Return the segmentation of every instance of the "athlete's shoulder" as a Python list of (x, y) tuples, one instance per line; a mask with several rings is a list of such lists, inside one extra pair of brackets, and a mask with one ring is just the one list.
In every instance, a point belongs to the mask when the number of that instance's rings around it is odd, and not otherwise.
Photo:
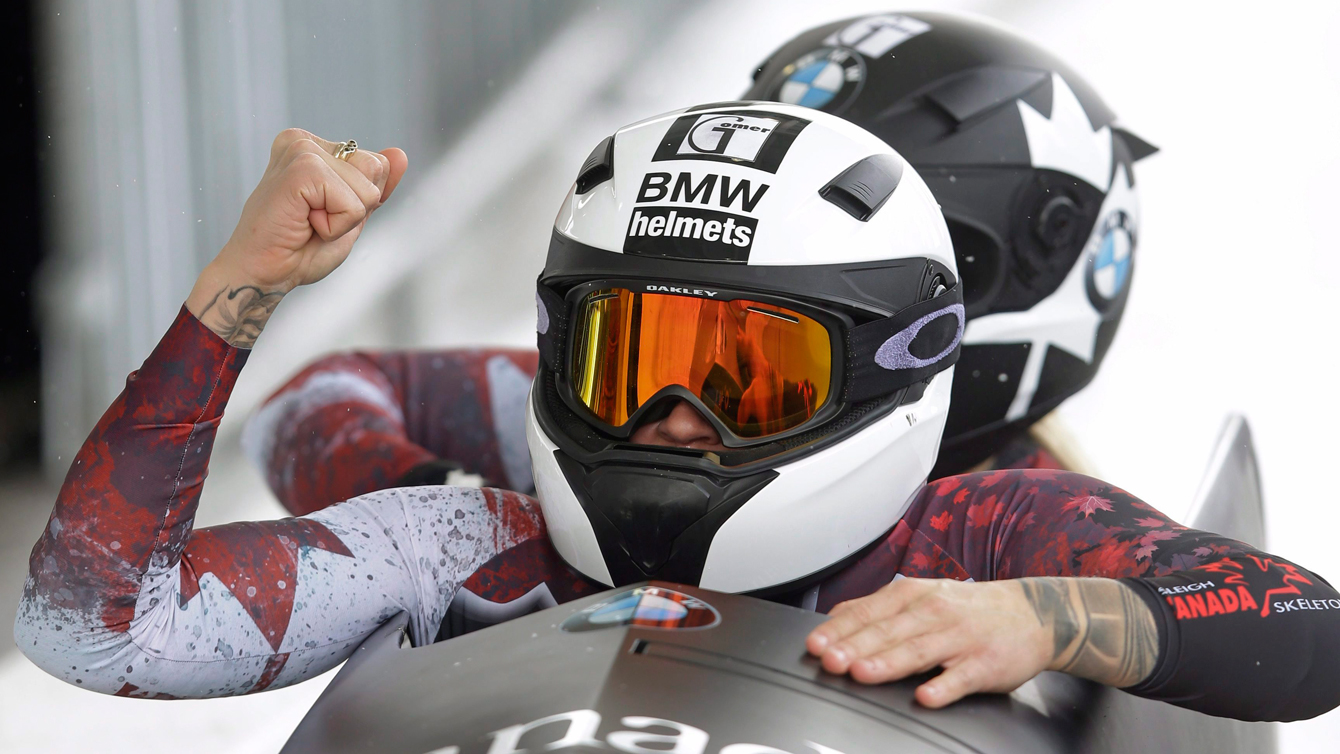
[(1026, 503), (1033, 507), (1058, 507), (1065, 510), (1075, 509), (1088, 516), (1097, 511), (1111, 511), (1118, 506), (1125, 508), (1133, 506), (1143, 511), (1154, 511), (1149, 506), (1128, 492), (1106, 481), (1076, 472), (1054, 469), (1001, 469), (948, 476), (928, 483), (920, 496), (920, 502), (933, 505), (939, 503), (980, 505), (989, 503), (993, 507), (1004, 507)]
[(966, 489), (996, 491), (1013, 488), (1023, 488), (1033, 492), (1064, 491), (1082, 488), (1087, 489), (1103, 488), (1127, 494), (1107, 482), (1092, 476), (1062, 469), (1044, 468), (1005, 468), (992, 470), (969, 472), (944, 477), (928, 482), (927, 489), (931, 494), (946, 494)]

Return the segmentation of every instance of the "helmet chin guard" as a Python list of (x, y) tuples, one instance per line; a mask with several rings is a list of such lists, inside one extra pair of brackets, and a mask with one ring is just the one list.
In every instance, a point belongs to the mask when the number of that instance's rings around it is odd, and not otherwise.
[[(947, 227), (922, 178), (883, 142), (839, 118), (793, 106), (726, 102), (670, 113), (626, 127), (596, 147), (560, 210), (537, 296), (540, 364), (527, 412), (527, 433), (538, 494), (556, 551), (575, 569), (604, 584), (619, 585), (653, 578), (736, 592), (798, 588), (856, 555), (895, 525), (933, 467), (948, 408), (953, 367), (964, 339), (964, 305)], [(714, 415), (701, 384), (654, 382), (640, 395), (632, 392), (663, 359), (618, 340), (662, 320), (639, 320), (638, 307), (671, 296), (673, 306), (720, 318), (721, 301), (743, 299), (756, 313), (805, 312), (777, 317), (825, 323), (829, 344), (833, 376), (823, 406), (803, 421), (754, 436), (736, 437)], [(712, 325), (666, 331), (646, 342), (658, 348), (691, 348), (755, 395), (786, 373), (785, 354), (766, 318), (727, 333)], [(656, 403), (687, 397), (728, 442), (718, 451), (633, 444), (636, 423), (657, 413)], [(595, 358), (618, 358), (619, 391), (601, 399), (629, 402), (610, 426), (574, 395), (572, 370), (589, 368)], [(601, 339), (575, 335), (595, 310), (579, 308), (597, 289), (602, 299), (621, 295), (618, 323), (601, 322)], [(771, 349), (727, 344), (772, 332)], [(617, 292), (605, 293), (604, 281), (617, 281)]]
[(601, 465), (586, 467), (559, 451), (555, 454), (560, 467), (596, 531), (602, 555), (616, 586), (654, 578), (682, 583), (700, 584), (709, 548), (720, 526), (759, 491), (779, 476), (772, 468), (735, 479), (719, 477), (699, 469), (661, 467), (657, 465)]

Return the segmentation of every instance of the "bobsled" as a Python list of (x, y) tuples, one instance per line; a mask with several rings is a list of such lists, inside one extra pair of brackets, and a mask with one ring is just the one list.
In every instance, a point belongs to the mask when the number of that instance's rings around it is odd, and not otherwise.
[[(1207, 716), (1056, 673), (1044, 673), (1010, 694), (978, 694), (938, 711), (920, 706), (913, 697), (920, 677), (872, 687), (827, 673), (804, 650), (805, 637), (825, 616), (750, 596), (724, 594), (676, 584), (649, 582), (604, 592), (436, 644), (410, 647), (403, 617), (390, 620), (360, 646), (299, 725), (283, 750), (284, 754), (515, 754), (542, 752), (628, 752), (632, 754), (870, 754), (890, 752), (959, 752), (1008, 753), (1172, 751), (1263, 752), (1275, 749), (1273, 727)], [(1240, 417), (1229, 418), (1188, 520), (1258, 545), (1264, 538), (1261, 496), (1249, 429)]]

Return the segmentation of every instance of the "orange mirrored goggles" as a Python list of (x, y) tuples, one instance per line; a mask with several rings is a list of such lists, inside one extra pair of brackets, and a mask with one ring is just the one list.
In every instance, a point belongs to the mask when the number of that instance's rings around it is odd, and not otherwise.
[(829, 328), (809, 315), (783, 306), (760, 301), (648, 292), (610, 286), (589, 291), (578, 302), (571, 328), (569, 377), (573, 396), (601, 421), (615, 428), (624, 427), (639, 409), (667, 388), (679, 387), (714, 415), (726, 429), (741, 439), (763, 438), (797, 428), (812, 418), (832, 400), (834, 349)]

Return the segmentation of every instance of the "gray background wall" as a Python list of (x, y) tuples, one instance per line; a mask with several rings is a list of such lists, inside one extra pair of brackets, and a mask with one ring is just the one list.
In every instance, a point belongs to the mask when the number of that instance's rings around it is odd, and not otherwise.
[[(360, 138), (366, 145), (398, 145), (420, 158), (417, 168), (441, 153), (576, 11), (594, 6), (576, 1), (485, 0), (381, 3), (253, 0), (59, 0), (40, 8), (42, 116), (48, 133), (49, 235), (54, 249), (43, 270), (44, 461), (53, 474), (63, 474), (64, 462), (120, 387), (124, 374), (138, 366), (180, 306), (183, 292), (231, 234), (239, 208), (264, 169), (271, 138), (292, 123), (334, 138)], [(420, 168), (407, 178), (407, 194), (424, 171)]]

